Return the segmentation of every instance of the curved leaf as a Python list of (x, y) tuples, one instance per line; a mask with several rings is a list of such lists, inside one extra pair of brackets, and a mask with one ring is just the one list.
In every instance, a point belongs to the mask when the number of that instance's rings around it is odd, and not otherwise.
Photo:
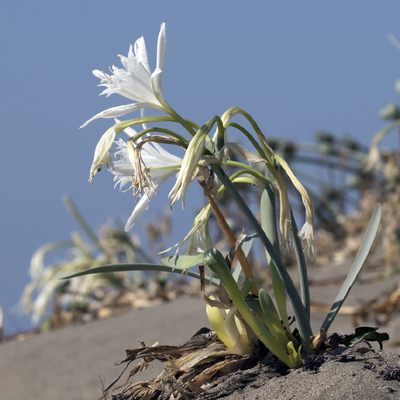
[(197, 255), (177, 255), (166, 257), (161, 259), (162, 263), (173, 268), (177, 268), (183, 270), (187, 269), (200, 264), (204, 263), (204, 258), (203, 254), (199, 254)]
[(307, 267), (304, 254), (302, 247), (301, 241), (298, 235), (298, 230), (294, 215), (291, 208), (291, 221), (293, 233), (293, 243), (298, 267), (300, 284), (300, 288), (301, 298), (306, 312), (309, 319), (310, 319), (310, 295), (308, 279)]
[(352, 266), (341, 288), (338, 293), (334, 302), (321, 327), (321, 330), (327, 331), (335, 318), (357, 278), (368, 255), (378, 230), (381, 217), (381, 208), (380, 204), (377, 204), (374, 209), (373, 213), (359, 249)]
[[(169, 266), (156, 264), (114, 264), (112, 265), (106, 265), (79, 272), (62, 278), (60, 279), (68, 279), (76, 277), (81, 276), (92, 274), (103, 273), (122, 272), (127, 271), (153, 271), (175, 273), (179, 274), (183, 274), (193, 278), (200, 279), (200, 274), (193, 272), (187, 272), (177, 268), (173, 268)], [(219, 285), (219, 280), (214, 278), (208, 277), (207, 276), (204, 278), (206, 282), (216, 285)]]

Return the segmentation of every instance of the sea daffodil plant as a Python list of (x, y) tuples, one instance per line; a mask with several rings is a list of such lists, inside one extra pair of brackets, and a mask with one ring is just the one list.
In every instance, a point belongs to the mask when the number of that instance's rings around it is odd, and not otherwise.
[[(164, 68), (166, 32), (164, 23), (159, 33), (156, 70), (151, 74), (143, 37), (130, 50), (127, 57), (120, 56), (123, 68), (111, 67), (112, 75), (94, 71), (107, 95), (116, 93), (135, 101), (130, 104), (106, 110), (96, 115), (83, 125), (97, 118), (120, 117), (142, 109), (157, 109), (160, 115), (144, 115), (118, 122), (108, 129), (98, 143), (90, 172), (90, 181), (101, 167), (107, 164), (120, 187), (128, 185), (135, 195), (142, 196), (126, 226), (129, 230), (142, 211), (146, 208), (159, 184), (168, 177), (177, 173), (176, 181), (169, 194), (171, 207), (178, 199), (184, 201), (189, 185), (196, 180), (203, 189), (206, 202), (188, 235), (177, 246), (178, 252), (163, 259), (163, 264), (127, 264), (107, 265), (74, 275), (125, 270), (157, 270), (183, 273), (192, 268), (200, 267), (199, 273), (190, 271), (190, 275), (218, 286), (218, 297), (204, 296), (210, 323), (228, 349), (239, 354), (253, 352), (259, 341), (291, 369), (303, 364), (303, 354), (312, 352), (322, 341), (359, 273), (377, 231), (380, 218), (380, 207), (376, 208), (358, 254), (346, 280), (320, 329), (316, 332), (312, 331), (310, 321), (310, 300), (306, 262), (303, 247), (307, 247), (309, 254), (313, 255), (313, 206), (307, 190), (297, 178), (284, 158), (274, 152), (260, 127), (249, 113), (238, 107), (230, 108), (220, 116), (214, 116), (201, 125), (182, 116), (168, 104), (161, 90), (161, 75)], [(269, 269), (272, 285), (272, 292), (259, 288), (260, 282), (249, 262), (248, 253), (254, 240), (259, 240), (265, 251), (265, 268)], [(222, 213), (218, 202), (225, 196), (237, 204), (238, 212), (243, 213), (247, 221), (246, 230), (240, 237), (231, 229), (227, 216)], [(215, 247), (208, 224), (209, 217), (213, 214), (231, 249), (225, 257)], [(290, 205), (287, 187), (293, 185), (303, 202), (305, 223), (299, 231)], [(294, 247), (301, 281), (298, 290), (283, 263), (282, 251)], [(260, 193), (259, 209), (251, 210), (238, 188), (239, 184)], [(186, 151), (182, 160), (164, 150), (164, 145), (176, 146)], [(230, 141), (230, 133), (237, 130), (249, 146)], [(134, 126), (143, 128), (137, 132), (129, 131), (129, 138), (115, 140), (120, 133)], [(297, 326), (289, 323), (287, 299), (290, 299)], [(181, 254), (186, 241), (193, 242), (186, 254)], [(163, 126), (165, 122), (174, 123), (174, 129)], [(241, 116), (245, 125), (233, 120)], [(205, 240), (195, 240), (199, 232)], [(239, 266), (233, 268), (235, 258)]]

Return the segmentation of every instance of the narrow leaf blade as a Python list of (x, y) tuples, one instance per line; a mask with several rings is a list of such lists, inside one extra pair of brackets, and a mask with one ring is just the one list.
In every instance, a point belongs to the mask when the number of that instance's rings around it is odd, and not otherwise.
[[(104, 273), (122, 272), (129, 271), (146, 271), (167, 272), (171, 273), (184, 274), (188, 276), (193, 278), (200, 279), (200, 274), (193, 272), (187, 272), (180, 269), (164, 265), (154, 264), (114, 264), (112, 265), (106, 265), (90, 269), (73, 274), (62, 278), (63, 279), (68, 279), (72, 278), (91, 274)], [(219, 280), (214, 278), (209, 277), (205, 276), (205, 281), (212, 284), (219, 285)]]
[(381, 208), (380, 204), (377, 204), (374, 209), (373, 213), (359, 249), (352, 266), (340, 290), (339, 291), (333, 304), (321, 327), (322, 330), (327, 331), (334, 320), (358, 276), (371, 248), (379, 227), (381, 216)]
[(187, 269), (200, 264), (204, 263), (204, 258), (203, 254), (198, 254), (200, 255), (176, 255), (163, 258), (161, 259), (162, 263), (173, 268), (177, 268), (182, 270)]

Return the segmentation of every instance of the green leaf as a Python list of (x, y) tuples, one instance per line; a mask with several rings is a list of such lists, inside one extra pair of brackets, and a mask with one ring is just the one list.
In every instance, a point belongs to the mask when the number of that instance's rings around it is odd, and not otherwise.
[(173, 268), (177, 268), (183, 270), (199, 265), (204, 263), (204, 258), (203, 254), (200, 254), (196, 255), (178, 255), (166, 257), (161, 259), (162, 263)]
[[(193, 278), (200, 279), (200, 274), (193, 272), (187, 272), (179, 269), (164, 265), (152, 264), (115, 264), (111, 265), (106, 265), (79, 272), (62, 278), (63, 279), (68, 279), (76, 277), (81, 276), (92, 274), (103, 273), (109, 273), (129, 271), (148, 271), (167, 272), (172, 273), (183, 274)], [(209, 277), (205, 276), (205, 281), (218, 286), (219, 284), (219, 280), (214, 278)]]
[(243, 284), (241, 288), (240, 287), (241, 294), (242, 292), (243, 299), (247, 299), (246, 298), (252, 287), (254, 283), (253, 280), (247, 279), (245, 279)]
[[(245, 256), (247, 257), (250, 252), (251, 249), (254, 242), (254, 238), (258, 236), (254, 234), (247, 236), (246, 237), (242, 242), (241, 248)], [(238, 261), (236, 257), (233, 263), (238, 265), (234, 268), (232, 275), (235, 281), (238, 282), (239, 280), (240, 274), (242, 270), (241, 265)]]
[(334, 302), (321, 327), (321, 329), (327, 332), (344, 302), (349, 292), (354, 284), (368, 255), (378, 230), (381, 217), (381, 208), (380, 204), (377, 204), (374, 209), (373, 213), (359, 249), (352, 266), (341, 288), (338, 293)]
[[(262, 193), (260, 205), (260, 211), (261, 225), (266, 235), (271, 242), (278, 257), (280, 264), (282, 260), (279, 246), (279, 242), (276, 223), (276, 212), (275, 197), (272, 187), (266, 186)], [(285, 285), (280, 276), (277, 269), (276, 262), (266, 249), (265, 250), (266, 256), (270, 272), (273, 290), (280, 317), (287, 331), (290, 332), (287, 311), (287, 306)]]
[(282, 328), (282, 326), (278, 313), (272, 300), (268, 293), (267, 293), (265, 289), (261, 288), (258, 295), (259, 299), (259, 303), (261, 307), (262, 311), (264, 315), (271, 323), (275, 324), (281, 328)]
[(264, 289), (260, 289), (259, 294), (259, 302), (262, 312), (260, 316), (267, 327), (273, 333), (277, 339), (283, 346), (287, 346), (289, 340), (287, 336), (274, 304), (270, 296)]
[[(269, 239), (275, 250), (275, 251), (279, 258), (280, 263), (281, 261), (281, 257), (276, 222), (276, 212), (275, 197), (272, 187), (266, 186), (262, 193), (260, 204), (260, 215), (262, 227), (266, 235)], [(266, 250), (266, 254), (268, 265), (273, 261), (271, 256)]]
[(233, 303), (253, 332), (264, 345), (282, 361), (291, 368), (296, 367), (293, 363), (293, 361), (288, 355), (286, 349), (256, 316), (243, 297), (242, 292), (233, 278), (230, 269), (221, 253), (215, 249), (210, 249), (205, 252), (205, 264), (214, 272), (218, 275), (225, 289)]
[(293, 233), (294, 243), (294, 248), (298, 267), (299, 275), (300, 286), (301, 298), (306, 312), (309, 319), (310, 319), (310, 296), (308, 279), (307, 268), (301, 241), (298, 235), (298, 230), (294, 215), (291, 208), (291, 222)]
[(341, 342), (346, 346), (351, 347), (363, 341), (369, 342), (374, 341), (378, 342), (382, 351), (382, 342), (389, 340), (389, 335), (386, 333), (377, 332), (378, 328), (372, 327), (357, 327), (354, 334), (349, 335), (345, 335)]
[(312, 332), (309, 319), (303, 304), (291, 277), (282, 263), (279, 258), (279, 256), (276, 252), (274, 247), (245, 201), (220, 166), (213, 165), (212, 168), (215, 173), (239, 207), (240, 211), (245, 215), (249, 223), (255, 231), (263, 245), (271, 256), (275, 263), (277, 268), (277, 271), (282, 281), (284, 282), (287, 293), (292, 303), (294, 312), (304, 347), (307, 352), (310, 346), (310, 337), (312, 336)]

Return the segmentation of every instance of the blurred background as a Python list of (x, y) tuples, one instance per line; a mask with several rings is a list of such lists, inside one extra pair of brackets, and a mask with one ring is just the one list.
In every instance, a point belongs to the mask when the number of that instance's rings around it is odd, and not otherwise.
[[(114, 190), (110, 174), (100, 173), (91, 186), (86, 182), (96, 142), (109, 125), (107, 120), (96, 121), (82, 131), (78, 129), (81, 123), (99, 111), (114, 105), (124, 104), (124, 99), (117, 96), (108, 98), (98, 96), (101, 90), (90, 71), (95, 68), (106, 71), (111, 64), (120, 64), (116, 54), (127, 54), (129, 46), (141, 35), (145, 37), (151, 64), (154, 68), (157, 35), (161, 22), (167, 22), (167, 59), (164, 77), (164, 92), (170, 104), (183, 115), (200, 123), (232, 106), (241, 106), (255, 117), (267, 136), (310, 141), (317, 130), (324, 129), (344, 138), (351, 136), (368, 147), (373, 136), (383, 126), (377, 112), (386, 104), (398, 100), (393, 84), (399, 76), (400, 52), (389, 40), (388, 35), (400, 36), (398, 20), (400, 5), (395, 0), (382, 3), (360, 1), (331, 3), (318, 1), (288, 2), (280, 3), (269, 1), (247, 3), (229, 0), (193, 2), (175, 1), (60, 1), (40, 0), (36, 1), (4, 0), (0, 14), (1, 71), (3, 96), (0, 111), (2, 138), (1, 200), (0, 215), (1, 255), (0, 304), (5, 314), (4, 327), (6, 335), (28, 328), (30, 323), (28, 318), (15, 313), (15, 307), (29, 278), (28, 272), (31, 256), (40, 245), (68, 238), (77, 225), (65, 210), (62, 200), (63, 194), (70, 194), (91, 225), (98, 230), (110, 217), (120, 221), (123, 226), (133, 207), (132, 195)], [(173, 244), (188, 227), (194, 211), (203, 201), (194, 188), (183, 213), (178, 203), (173, 210), (182, 223), (174, 226), (169, 245)], [(165, 184), (142, 221), (151, 220), (168, 212), (167, 194), (171, 186)], [(398, 145), (394, 136), (384, 141), (386, 146)], [(133, 230), (139, 236), (144, 235), (139, 223)]]

